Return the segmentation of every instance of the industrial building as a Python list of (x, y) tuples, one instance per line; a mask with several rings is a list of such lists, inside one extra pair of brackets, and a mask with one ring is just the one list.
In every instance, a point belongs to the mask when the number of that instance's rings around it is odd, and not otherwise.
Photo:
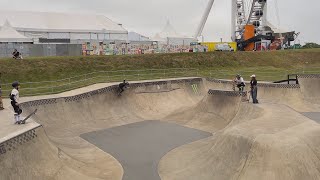
[(76, 14), (45, 12), (32, 12), (10, 11), (0, 11), (0, 28), (7, 22), (18, 32), (23, 36), (32, 40), (34, 44), (48, 43), (79, 44), (96, 41), (98, 42), (102, 42), (118, 40), (128, 40), (128, 31), (122, 27), (122, 24), (117, 23), (102, 15)]

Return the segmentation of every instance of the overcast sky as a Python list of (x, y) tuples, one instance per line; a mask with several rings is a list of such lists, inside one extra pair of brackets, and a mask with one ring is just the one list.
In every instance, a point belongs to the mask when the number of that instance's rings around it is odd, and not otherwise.
[[(63, 12), (93, 14), (102, 14), (119, 23), (122, 23), (124, 27), (130, 31), (134, 31), (151, 37), (162, 30), (168, 18), (178, 33), (191, 36), (193, 35), (198, 25), (204, 10), (207, 4), (208, 0), (13, 0), (0, 0), (0, 9), (10, 10)], [(277, 26), (279, 25), (284, 29), (294, 30), (301, 33), (299, 39), (301, 43), (308, 42), (315, 42), (320, 43), (320, 37), (318, 33), (320, 28), (320, 14), (318, 10), (320, 6), (320, 0), (277, 0), (280, 12), (280, 24), (275, 16), (275, 0), (268, 0), (269, 4), (268, 18), (270, 22)], [(218, 41), (221, 37), (226, 41), (230, 41), (230, 21), (231, 15), (230, 0), (216, 0), (208, 20), (203, 33), (206, 41)]]

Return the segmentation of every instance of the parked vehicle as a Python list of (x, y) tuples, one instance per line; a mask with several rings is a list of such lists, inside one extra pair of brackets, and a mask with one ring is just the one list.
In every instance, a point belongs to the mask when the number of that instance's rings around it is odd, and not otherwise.
[(225, 43), (226, 44), (217, 44), (216, 47), (216, 51), (234, 51), (234, 50), (229, 44)]

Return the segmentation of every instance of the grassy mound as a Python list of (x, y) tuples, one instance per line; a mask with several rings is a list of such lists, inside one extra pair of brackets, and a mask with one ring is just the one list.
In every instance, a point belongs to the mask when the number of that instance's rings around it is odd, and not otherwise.
[[(293, 73), (301, 73), (306, 70), (313, 73), (320, 72), (320, 49), (311, 49), (307, 50), (294, 50), (266, 52), (222, 52), (200, 53), (155, 54), (147, 55), (108, 56), (72, 57), (52, 57), (28, 58), (21, 60), (14, 60), (10, 58), (0, 59), (0, 71), (2, 74), (2, 83), (9, 83), (15, 80), (22, 82), (52, 81), (80, 75), (93, 72), (102, 71), (131, 70), (163, 69), (178, 68), (193, 68), (198, 69), (197, 75), (205, 76), (209, 76), (217, 78), (230, 78), (236, 73), (241, 73), (247, 76), (252, 73), (260, 74), (260, 80), (279, 80), (284, 78), (286, 74)], [(152, 77), (147, 77), (143, 79), (152, 79)], [(131, 78), (134, 81), (139, 79)]]

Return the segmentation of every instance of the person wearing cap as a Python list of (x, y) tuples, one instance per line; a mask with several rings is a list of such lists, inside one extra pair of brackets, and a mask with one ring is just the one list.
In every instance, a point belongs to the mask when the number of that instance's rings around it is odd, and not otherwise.
[(256, 75), (252, 75), (251, 78), (250, 85), (251, 89), (250, 94), (251, 92), (251, 96), (253, 100), (254, 105), (255, 104), (258, 104), (257, 95), (257, 90), (258, 92), (257, 85)]
[(16, 82), (13, 82), (12, 85), (13, 89), (10, 94), (11, 104), (13, 108), (15, 113), (14, 116), (15, 124), (19, 124), (21, 123), (21, 119), (22, 109), (20, 108), (19, 101), (19, 92), (20, 84), (17, 80)]
[[(244, 90), (245, 85), (246, 86), (244, 81), (243, 76), (242, 78), (240, 74), (238, 74), (234, 80), (234, 87), (236, 86), (239, 90), (241, 92), (245, 91)], [(235, 88), (233, 88), (234, 89), (235, 91)]]

